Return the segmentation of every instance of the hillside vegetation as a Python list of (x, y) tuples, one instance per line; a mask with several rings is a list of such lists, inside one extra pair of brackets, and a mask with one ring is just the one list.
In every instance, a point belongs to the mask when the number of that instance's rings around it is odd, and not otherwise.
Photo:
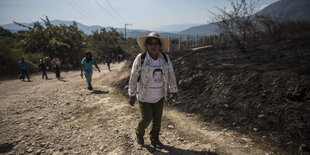
[(55, 56), (63, 60), (63, 68), (72, 68), (79, 67), (81, 60), (84, 56), (87, 50), (91, 51), (96, 59), (100, 61), (103, 57), (107, 58), (116, 59), (118, 55), (126, 55), (123, 49), (126, 49), (125, 42), (121, 34), (114, 29), (108, 31), (104, 28), (99, 31), (94, 31), (91, 35), (87, 35), (77, 28), (77, 23), (73, 21), (73, 25), (68, 26), (63, 24), (57, 25), (52, 24), (46, 16), (46, 19), (42, 19), (45, 25), (41, 25), (40, 22), (36, 22), (29, 26), (18, 23), (15, 24), (28, 28), (27, 30), (14, 33), (0, 27), (0, 46), (2, 47), (0, 50), (0, 64), (1, 62), (0, 74), (4, 75), (11, 74), (17, 74), (19, 70), (17, 63), (23, 56), (30, 65), (29, 71), (34, 72), (38, 71), (38, 64), (40, 59), (45, 60), (50, 66), (49, 61)]
[(185, 112), (201, 114), (205, 121), (212, 122), (223, 127), (243, 133), (262, 136), (264, 141), (273, 143), (294, 152), (303, 144), (309, 144), (310, 137), (308, 133), (310, 133), (310, 94), (310, 56), (309, 52), (310, 47), (307, 43), (310, 39), (310, 34), (305, 38), (300, 38), (298, 42), (287, 41), (282, 43), (286, 48), (278, 52), (273, 51), (266, 47), (245, 54), (236, 52), (234, 49), (218, 47), (197, 51), (187, 51), (180, 53), (172, 53), (176, 75), (178, 79), (180, 102), (172, 105)]

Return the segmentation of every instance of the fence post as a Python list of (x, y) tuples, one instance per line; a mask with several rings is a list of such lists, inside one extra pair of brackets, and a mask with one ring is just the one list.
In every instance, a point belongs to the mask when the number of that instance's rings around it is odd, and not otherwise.
[(198, 35), (196, 35), (196, 47), (198, 47)]
[(205, 36), (203, 36), (203, 41), (202, 46), (205, 46)]
[(187, 50), (189, 47), (189, 36), (187, 36)]
[(216, 35), (214, 35), (213, 38), (213, 44), (215, 44), (216, 40), (215, 39)]
[(208, 45), (211, 45), (211, 41), (209, 40), (211, 40), (211, 36), (208, 36)]
[(181, 35), (179, 35), (179, 42), (178, 46), (180, 47), (178, 47), (180, 52), (181, 48)]

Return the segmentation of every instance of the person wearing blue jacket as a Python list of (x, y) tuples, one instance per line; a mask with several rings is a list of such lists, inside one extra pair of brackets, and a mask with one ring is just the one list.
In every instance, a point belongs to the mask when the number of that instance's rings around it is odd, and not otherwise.
[(94, 64), (95, 66), (98, 70), (100, 73), (100, 70), (96, 63), (94, 58), (91, 53), (92, 52), (87, 51), (86, 54), (86, 56), (82, 59), (81, 64), (82, 64), (81, 71), (81, 76), (82, 78), (84, 73), (84, 75), (88, 85), (88, 90), (93, 90), (93, 88), (91, 84), (92, 74), (92, 65)]
[(23, 56), (20, 61), (19, 60), (18, 65), (20, 69), (22, 74), (21, 73), (20, 79), (22, 79), (24, 81), (25, 76), (24, 78), (25, 74), (26, 75), (28, 79), (29, 82), (30, 80), (29, 76), (27, 72), (28, 66), (28, 64), (26, 60), (24, 60)]

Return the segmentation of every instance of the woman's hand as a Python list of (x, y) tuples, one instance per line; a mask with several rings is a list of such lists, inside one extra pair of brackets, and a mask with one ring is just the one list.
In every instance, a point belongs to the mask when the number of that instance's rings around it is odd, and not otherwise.
[(176, 102), (177, 100), (177, 93), (172, 93), (172, 97), (171, 98), (173, 102)]
[(134, 106), (136, 99), (136, 97), (134, 96), (130, 96), (129, 103), (131, 106)]

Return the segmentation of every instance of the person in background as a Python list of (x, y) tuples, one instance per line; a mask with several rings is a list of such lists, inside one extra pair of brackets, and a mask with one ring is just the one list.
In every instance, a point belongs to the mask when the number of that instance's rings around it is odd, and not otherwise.
[(27, 72), (28, 66), (28, 64), (26, 60), (24, 60), (23, 56), (20, 61), (19, 60), (18, 65), (21, 71), (21, 73), (20, 80), (21, 78), (24, 82), (25, 80), (24, 79), (25, 77), (24, 76), (26, 75), (28, 79), (29, 82), (30, 80), (29, 76)]
[(104, 56), (101, 57), (101, 61), (104, 65), (106, 62), (106, 57)]
[(94, 58), (91, 53), (92, 52), (87, 51), (84, 58), (82, 59), (81, 64), (82, 64), (81, 71), (81, 76), (82, 78), (84, 73), (84, 75), (88, 85), (88, 90), (93, 90), (93, 88), (91, 83), (92, 77), (92, 71), (93, 73), (92, 67), (93, 63), (100, 73), (100, 70), (96, 63)]
[(52, 62), (56, 76), (56, 79), (57, 77), (60, 81), (60, 67), (62, 62), (61, 59), (60, 59), (55, 56), (54, 57), (52, 61)]
[(42, 78), (43, 80), (45, 76), (46, 79), (48, 79), (46, 71), (47, 67), (46, 63), (42, 61), (44, 60), (40, 59), (39, 70), (42, 71)]
[(110, 65), (112, 61), (111, 58), (112, 57), (107, 57), (106, 61), (107, 65), (109, 71), (112, 71), (110, 69)]
[(153, 32), (146, 36), (142, 36), (137, 39), (138, 44), (143, 51), (135, 59), (133, 63), (131, 74), (129, 81), (129, 87), (128, 92), (130, 97), (129, 102), (132, 107), (134, 105), (137, 98), (139, 104), (140, 114), (140, 120), (136, 128), (137, 143), (144, 146), (144, 138), (145, 130), (152, 120), (152, 127), (150, 133), (150, 137), (151, 143), (154, 148), (162, 149), (165, 146), (159, 141), (159, 136), (161, 125), (161, 120), (163, 111), (163, 107), (164, 101), (167, 101), (168, 92), (172, 94), (172, 100), (175, 101), (177, 100), (177, 87), (176, 80), (173, 69), (172, 64), (167, 54), (163, 53), (162, 52), (167, 50), (170, 43), (168, 39), (161, 38), (157, 33)]

